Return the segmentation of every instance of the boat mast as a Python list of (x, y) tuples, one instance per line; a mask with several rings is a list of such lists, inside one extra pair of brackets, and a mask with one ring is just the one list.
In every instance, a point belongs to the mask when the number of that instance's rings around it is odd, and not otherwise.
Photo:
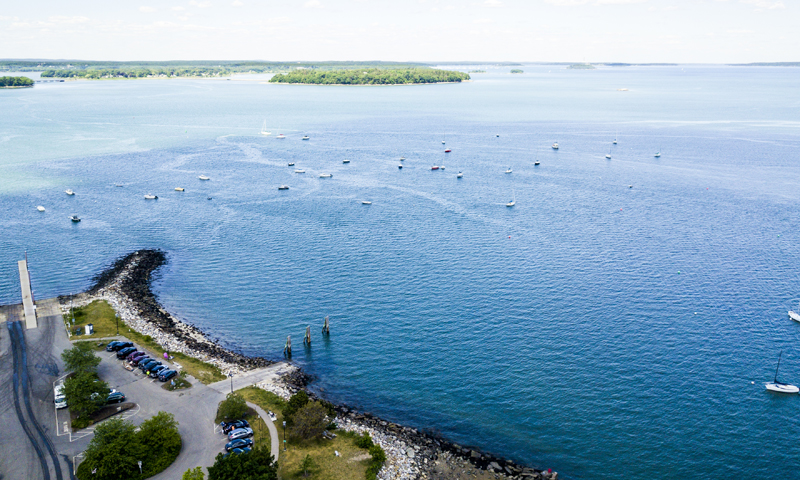
[(776, 371), (774, 379), (774, 383), (778, 383), (777, 381), (777, 377), (778, 371), (780, 364), (782, 354), (782, 350), (779, 355), (779, 360), (777, 368), (776, 366)]

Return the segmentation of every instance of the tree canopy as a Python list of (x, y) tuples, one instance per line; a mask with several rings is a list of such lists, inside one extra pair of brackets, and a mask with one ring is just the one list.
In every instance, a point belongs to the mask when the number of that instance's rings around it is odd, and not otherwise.
[(320, 84), (329, 85), (386, 85), (440, 83), (445, 82), (459, 82), (470, 79), (470, 75), (458, 71), (424, 68), (388, 69), (372, 68), (368, 69), (348, 69), (325, 71), (314, 69), (300, 69), (285, 73), (276, 74), (269, 81), (275, 83)]
[(254, 448), (249, 453), (237, 454), (231, 454), (226, 457), (221, 453), (217, 455), (214, 465), (208, 468), (209, 475), (208, 480), (277, 480), (277, 466), (274, 461), (272, 455), (268, 452), (266, 447), (262, 445)]
[(34, 81), (27, 77), (18, 77), (4, 76), (0, 78), (0, 87), (29, 87), (34, 85)]
[(223, 419), (230, 420), (235, 420), (242, 419), (247, 413), (247, 406), (246, 401), (243, 396), (235, 392), (231, 392), (227, 396), (225, 400), (220, 403), (218, 415)]
[(71, 348), (62, 352), (61, 356), (67, 370), (78, 372), (88, 371), (89, 372), (96, 372), (96, 368), (100, 364), (101, 360), (95, 353), (91, 342), (79, 342)]
[[(85, 419), (95, 413), (105, 404), (110, 390), (105, 382), (99, 380), (93, 372), (87, 371), (79, 371), (65, 380), (64, 385), (64, 393), (68, 405), (71, 411), (79, 418)], [(83, 425), (88, 425), (88, 421)]]
[(326, 421), (327, 411), (319, 402), (309, 402), (295, 412), (292, 418), (292, 424), (290, 430), (290, 435), (306, 440), (314, 439), (321, 437), (327, 426), (330, 422)]

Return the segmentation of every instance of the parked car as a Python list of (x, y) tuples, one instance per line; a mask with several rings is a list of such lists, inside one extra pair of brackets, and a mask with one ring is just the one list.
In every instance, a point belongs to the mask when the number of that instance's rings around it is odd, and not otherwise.
[(116, 353), (117, 358), (122, 359), (126, 358), (130, 353), (137, 351), (136, 347), (130, 346), (117, 351), (117, 355)]
[(222, 431), (226, 434), (235, 429), (242, 428), (250, 427), (249, 423), (245, 420), (235, 420), (233, 421), (221, 422), (220, 425), (222, 427)]
[(251, 438), (238, 438), (227, 443), (224, 447), (226, 451), (230, 451), (237, 448), (241, 449), (241, 448), (253, 446), (254, 442)]
[(247, 453), (251, 451), (252, 450), (248, 447), (243, 447), (245, 448), (237, 448), (233, 449), (229, 452), (224, 454), (222, 458), (226, 458), (232, 454), (238, 454), (236, 455)]
[(106, 402), (107, 404), (118, 403), (122, 402), (126, 399), (125, 395), (121, 392), (113, 392), (108, 395)]
[(170, 379), (177, 375), (177, 371), (168, 369), (161, 372), (158, 377), (160, 381), (165, 382)]
[(66, 400), (64, 393), (64, 384), (57, 384), (54, 388), (54, 402), (57, 409), (65, 408), (68, 406)]
[(169, 368), (163, 365), (159, 365), (150, 369), (149, 376), (151, 378), (158, 378), (159, 373), (160, 373), (168, 369)]
[(154, 360), (148, 355), (142, 355), (144, 356), (136, 357), (135, 360), (131, 361), (132, 365), (137, 366), (139, 366), (144, 364), (152, 360)]
[(128, 357), (128, 361), (133, 362), (138, 361), (136, 360), (146, 357), (150, 358), (149, 357), (145, 352), (141, 351), (137, 351), (132, 354)]
[(253, 430), (250, 428), (239, 428), (231, 431), (228, 435), (229, 440), (233, 440), (241, 438), (248, 438), (253, 436)]
[(139, 368), (144, 372), (145, 372), (153, 368), (162, 364), (161, 362), (155, 359), (149, 359), (148, 361), (139, 363)]
[(132, 358), (136, 356), (140, 356), (141, 354), (142, 353), (135, 349), (134, 350), (126, 356), (126, 360), (130, 361), (131, 359)]
[(107, 345), (106, 350), (109, 351), (118, 351), (124, 348), (132, 347), (133, 343), (132, 342), (124, 341), (114, 341)]

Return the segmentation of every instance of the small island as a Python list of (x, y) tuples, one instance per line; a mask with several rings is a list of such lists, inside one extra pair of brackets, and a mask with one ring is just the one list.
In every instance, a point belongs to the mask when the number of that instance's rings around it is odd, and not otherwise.
[(312, 84), (321, 85), (393, 85), (416, 84), (445, 83), (456, 83), (470, 79), (469, 74), (456, 71), (425, 68), (387, 69), (371, 68), (373, 69), (352, 69), (330, 70), (300, 69), (286, 73), (280, 73), (275, 75), (270, 79), (270, 83)]
[(27, 77), (18, 77), (4, 76), (0, 78), (0, 88), (18, 88), (31, 87), (35, 84), (33, 80)]
[(569, 69), (594, 69), (596, 68), (592, 65), (587, 63), (584, 63), (580, 64), (573, 64), (567, 67)]
[(511, 72), (509, 73), (514, 74), (520, 74), (524, 73), (524, 71), (520, 69), (513, 69), (509, 71)]
[(467, 73), (488, 73), (484, 70), (471, 70)]

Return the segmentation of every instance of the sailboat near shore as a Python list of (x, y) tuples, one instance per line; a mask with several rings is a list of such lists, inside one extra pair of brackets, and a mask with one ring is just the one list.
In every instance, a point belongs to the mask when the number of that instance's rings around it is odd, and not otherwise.
[(262, 128), (260, 132), (261, 135), (271, 135), (271, 132), (267, 131), (267, 124), (265, 119)]
[(800, 388), (794, 385), (784, 383), (777, 380), (778, 370), (779, 370), (782, 353), (782, 350), (779, 355), (779, 359), (775, 375), (773, 382), (766, 384), (766, 389), (770, 391), (781, 393), (796, 393), (800, 392)]

